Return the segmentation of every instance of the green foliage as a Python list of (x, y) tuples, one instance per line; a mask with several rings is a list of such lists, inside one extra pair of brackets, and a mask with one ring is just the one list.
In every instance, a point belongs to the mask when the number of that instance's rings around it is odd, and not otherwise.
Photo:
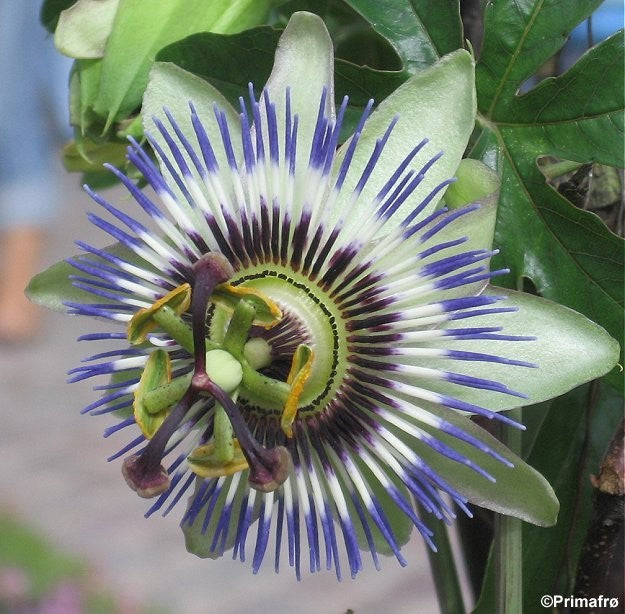
[[(574, 590), (575, 574), (582, 544), (589, 526), (592, 504), (590, 474), (596, 474), (607, 444), (622, 417), (622, 398), (610, 387), (595, 382), (575, 390), (539, 407), (530, 407), (523, 413), (533, 422), (525, 439), (527, 444), (524, 448), (526, 460), (546, 477), (553, 486), (561, 506), (557, 526), (542, 528), (525, 525), (523, 529), (523, 602), (529, 611), (537, 610), (540, 597), (545, 594), (572, 594)], [(494, 611), (496, 569), (492, 555), (487, 568), (482, 594), (475, 610), (476, 614), (489, 614)], [(548, 560), (549, 564), (540, 563)]]
[(460, 20), (459, 4), (457, 0), (440, 0), (434, 3), (430, 0), (399, 0), (392, 2), (379, 2), (375, 0), (347, 0), (348, 4), (361, 14), (370, 23), (377, 32), (388, 40), (401, 58), (405, 72), (413, 73), (430, 65), (444, 55), (462, 47), (462, 24)]
[[(121, 149), (128, 134), (142, 138), (141, 121), (135, 121), (140, 108), (150, 69), (159, 50), (196, 32), (234, 33), (261, 23), (267, 18), (271, 0), (216, 0), (208, 3), (203, 0), (170, 0), (163, 2), (156, 0), (79, 0), (75, 2), (49, 0), (43, 4), (41, 15), (43, 24), (55, 34), (55, 44), (65, 54), (75, 58), (70, 84), (70, 122), (75, 129), (75, 141), (65, 162), (69, 170), (95, 174), (99, 160), (107, 155), (111, 148)], [(76, 156), (83, 158), (84, 162), (77, 161)]]
[(187, 35), (201, 31), (234, 32), (263, 19), (267, 3), (262, 1), (238, 0), (234, 2), (227, 0), (207, 3), (202, 0), (171, 0), (167, 2), (146, 2), (142, 0), (125, 0), (120, 3), (102, 62), (99, 92), (93, 106), (95, 112), (106, 118), (105, 130), (115, 121), (125, 118), (140, 105), (143, 92), (147, 84), (149, 69), (155, 54), (164, 46)]
[[(579, 162), (596, 162), (621, 167), (625, 164), (623, 157), (623, 35), (618, 33), (591, 50), (563, 75), (545, 80), (529, 92), (521, 95), (517, 93), (522, 84), (540, 68), (565, 41), (566, 34), (601, 3), (596, 0), (551, 1), (523, 2), (518, 11), (511, 11), (508, 2), (491, 2), (486, 12), (484, 47), (476, 70), (481, 133), (471, 155), (490, 161), (503, 177), (495, 242), (503, 249), (498, 262), (512, 269), (511, 287), (518, 287), (523, 277), (530, 279), (540, 294), (577, 310), (599, 323), (619, 340), (623, 334), (623, 243), (593, 214), (576, 208), (547, 184), (537, 165), (537, 158), (548, 155)], [(622, 388), (623, 378), (616, 370), (609, 381)]]

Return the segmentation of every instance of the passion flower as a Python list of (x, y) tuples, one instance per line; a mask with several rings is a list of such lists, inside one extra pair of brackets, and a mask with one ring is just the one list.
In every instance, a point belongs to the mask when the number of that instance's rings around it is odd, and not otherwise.
[[(465, 417), (475, 414), (520, 427), (498, 411), (523, 404), (531, 388), (534, 402), (561, 392), (553, 386), (543, 395), (544, 378), (554, 378), (553, 356), (570, 356), (564, 333), (555, 339), (528, 308), (543, 336), (537, 342), (512, 317), (521, 303), (485, 288), (489, 279), (506, 271), (489, 269), (492, 251), (479, 204), (448, 210), (438, 204), (452, 179), (439, 177), (446, 154), (432, 147), (425, 135), (411, 133), (411, 98), (400, 88), (382, 112), (369, 101), (356, 123), (354, 135), (338, 147), (350, 102), (346, 96), (335, 114), (329, 43), (317, 56), (306, 47), (302, 28), (328, 38), (323, 24), (314, 15), (296, 14), (282, 37), (273, 74), (258, 100), (252, 86), (237, 115), (227, 107), (189, 99), (184, 113), (158, 108), (145, 135), (161, 166), (134, 140), (127, 157), (153, 191), (151, 196), (120, 170), (110, 167), (143, 212), (145, 224), (86, 187), (107, 217), (89, 213), (91, 222), (118, 242), (105, 250), (78, 241), (85, 254), (68, 261), (75, 269), (71, 282), (93, 300), (65, 302), (72, 314), (101, 317), (126, 326), (125, 331), (88, 334), (81, 340), (121, 342), (122, 348), (93, 355), (71, 373), (72, 381), (108, 375), (104, 396), (84, 409), (84, 413), (124, 416), (105, 435), (128, 429), (141, 431), (112, 458), (123, 457), (123, 477), (141, 497), (158, 497), (147, 513), (168, 512), (194, 487), (182, 522), (193, 552), (215, 558), (230, 550), (243, 561), (252, 525), (256, 526), (252, 567), (256, 573), (275, 534), (274, 561), (278, 569), (284, 535), (290, 564), (300, 577), (302, 550), (308, 552), (310, 571), (321, 569), (322, 543), (327, 567), (339, 570), (345, 556), (352, 576), (363, 567), (361, 551), (369, 551), (377, 567), (379, 552), (391, 553), (404, 565), (400, 547), (406, 540), (406, 525), (415, 526), (434, 549), (425, 514), (448, 521), (471, 500), (539, 522), (549, 522), (558, 507), (546, 482)], [(319, 85), (288, 84), (295, 56), (325, 77)], [(500, 498), (492, 483), (508, 471), (541, 495), (529, 497), (508, 490)], [(583, 380), (558, 365), (564, 389)], [(595, 348), (608, 344), (597, 327), (588, 324)], [(445, 62), (472, 66), (469, 55), (461, 51)], [(535, 370), (529, 347), (535, 347), (548, 368)], [(573, 316), (558, 312), (561, 332)], [(449, 154), (458, 159), (465, 141)], [(391, 104), (398, 114), (384, 122)], [(548, 512), (536, 512), (537, 499)], [(596, 372), (609, 368), (606, 358)]]

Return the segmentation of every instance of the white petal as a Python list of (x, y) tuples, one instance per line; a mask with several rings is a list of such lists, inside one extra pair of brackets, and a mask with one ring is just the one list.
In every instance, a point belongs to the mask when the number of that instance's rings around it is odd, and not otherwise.
[[(474, 60), (465, 50), (459, 50), (444, 57), (431, 67), (415, 75), (384, 100), (372, 114), (364, 128), (343, 188), (342, 197), (347, 198), (358, 181), (379, 136), (384, 133), (395, 116), (399, 115), (399, 119), (374, 170), (361, 195), (359, 207), (367, 207), (398, 165), (424, 137), (430, 140), (417, 155), (409, 167), (418, 170), (429, 160), (441, 151), (445, 154), (427, 172), (425, 178), (381, 232), (387, 234), (391, 227), (399, 222), (438, 185), (454, 175), (463, 154), (474, 125), (476, 110)], [(429, 204), (420, 215), (424, 217), (433, 210), (444, 192), (440, 192)], [(336, 173), (346, 151), (347, 142), (338, 152), (334, 168)], [(365, 216), (365, 212), (359, 213), (357, 209), (354, 214), (359, 217)]]

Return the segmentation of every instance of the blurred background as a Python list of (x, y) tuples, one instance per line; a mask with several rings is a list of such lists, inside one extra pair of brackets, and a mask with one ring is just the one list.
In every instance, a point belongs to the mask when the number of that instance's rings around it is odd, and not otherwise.
[[(369, 558), (366, 568), (353, 582), (348, 575), (339, 585), (333, 572), (305, 575), (299, 584), (288, 565), (277, 576), (269, 563), (254, 577), (248, 565), (230, 559), (202, 560), (186, 552), (183, 536), (178, 524), (185, 505), (181, 505), (165, 518), (156, 515), (146, 520), (143, 516), (149, 505), (130, 490), (122, 479), (119, 460), (107, 463), (106, 459), (129, 441), (124, 433), (104, 440), (101, 432), (116, 421), (111, 416), (80, 416), (80, 409), (95, 400), (89, 382), (65, 384), (67, 370), (77, 365), (88, 349), (74, 341), (80, 334), (93, 331), (93, 322), (42, 311), (39, 332), (31, 341), (0, 346), (0, 453), (5, 468), (0, 475), (0, 612), (40, 612), (66, 614), (85, 612), (121, 613), (148, 612), (185, 614), (208, 613), (270, 612), (274, 614), (345, 613), (414, 612), (414, 603), (423, 604), (423, 611), (435, 612), (437, 607), (422, 542), (417, 535), (403, 550), (410, 566), (401, 569), (394, 558), (382, 559), (383, 572), (376, 572)], [(75, 237), (103, 247), (107, 239), (89, 225), (84, 212), (95, 209), (78, 185), (78, 176), (65, 176), (59, 167), (61, 201), (55, 221), (48, 227), (43, 266), (51, 264), (78, 251), (72, 244)], [(109, 199), (120, 204), (127, 196), (118, 188), (106, 192)]]
[[(105, 460), (127, 443), (123, 435), (102, 439), (102, 432), (115, 418), (79, 416), (80, 409), (95, 399), (89, 383), (65, 384), (67, 370), (77, 365), (86, 350), (74, 342), (80, 334), (94, 330), (91, 322), (42, 311), (27, 302), (22, 293), (31, 275), (77, 251), (72, 242), (78, 238), (100, 247), (107, 243), (106, 236), (89, 225), (85, 213), (92, 208), (80, 185), (79, 174), (68, 175), (61, 165), (59, 153), (64, 141), (72, 137), (68, 126), (67, 87), (71, 61), (55, 51), (51, 37), (39, 23), (40, 0), (4, 0), (0, 5), (0, 434), (0, 452), (5, 468), (0, 474), (0, 612), (14, 613), (149, 612), (188, 614), (207, 612), (229, 613), (270, 611), (276, 614), (297, 612), (379, 612), (386, 608), (398, 613), (413, 611), (417, 600), (427, 612), (436, 610), (436, 604), (422, 543), (418, 538), (404, 550), (411, 566), (402, 570), (393, 558), (383, 561), (384, 573), (377, 573), (372, 565), (354, 581), (346, 579), (339, 585), (332, 571), (304, 577), (299, 584), (288, 567), (277, 576), (268, 565), (255, 577), (248, 566), (226, 558), (217, 561), (201, 560), (187, 553), (178, 523), (183, 505), (166, 518), (143, 519), (148, 505), (128, 489), (120, 473), (120, 460), (109, 464)], [(111, 202), (123, 203), (128, 197), (116, 187), (106, 193)]]

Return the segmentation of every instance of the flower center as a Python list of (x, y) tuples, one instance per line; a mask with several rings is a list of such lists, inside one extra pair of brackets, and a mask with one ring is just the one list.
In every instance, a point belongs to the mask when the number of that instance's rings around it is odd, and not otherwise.
[[(212, 441), (198, 447), (187, 457), (191, 470), (203, 477), (225, 476), (249, 467), (248, 482), (263, 493), (273, 491), (286, 479), (290, 464), (288, 449), (264, 433), (257, 439), (249, 420), (278, 424), (284, 436), (293, 437), (293, 425), (299, 419), (322, 412), (337, 393), (345, 376), (346, 331), (340, 312), (327, 294), (303, 275), (278, 266), (261, 266), (236, 273), (222, 254), (210, 252), (194, 263), (194, 283), (181, 285), (149, 307), (136, 313), (128, 325), (128, 337), (134, 344), (144, 342), (148, 334), (158, 326), (169, 332), (194, 358), (193, 371), (172, 379), (171, 360), (167, 352), (157, 349), (150, 355), (135, 394), (135, 419), (149, 441), (144, 451), (125, 460), (123, 471), (128, 484), (142, 496), (156, 496), (169, 488), (170, 480), (160, 463), (169, 440), (196, 402), (207, 397), (213, 400)], [(180, 318), (188, 308), (192, 318), (192, 330)]]
[[(268, 330), (260, 330), (252, 334), (253, 338), (263, 339), (271, 350), (271, 362), (266, 368), (267, 375), (285, 381), (295, 352), (298, 346), (303, 343), (309, 346), (314, 356), (310, 375), (305, 384), (299, 400), (298, 415), (321, 412), (337, 391), (343, 379), (346, 354), (345, 339), (346, 335), (341, 316), (331, 299), (313, 282), (303, 275), (279, 266), (265, 264), (242, 271), (231, 279), (232, 285), (240, 285), (258, 290), (276, 302), (283, 311), (283, 319), (278, 325)], [(240, 402), (251, 410), (257, 408), (261, 413), (282, 411), (283, 407), (252, 389), (241, 389)], [(211, 330), (224, 327), (226, 315), (216, 309), (211, 326)]]

